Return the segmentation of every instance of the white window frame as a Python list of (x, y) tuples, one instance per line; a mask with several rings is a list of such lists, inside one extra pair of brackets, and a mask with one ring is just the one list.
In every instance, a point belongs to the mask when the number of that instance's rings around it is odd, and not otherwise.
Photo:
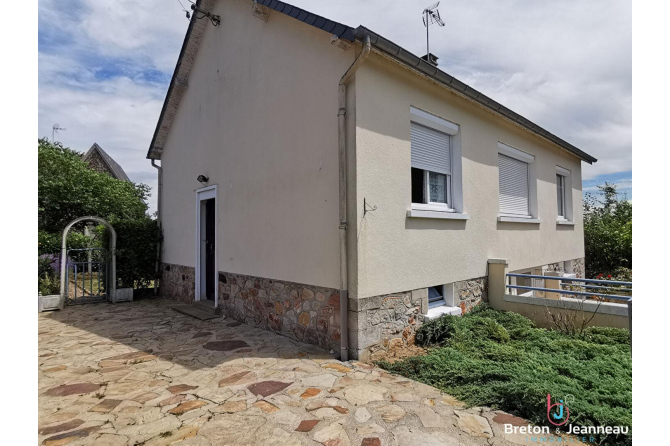
[(429, 171), (423, 169), (424, 191), (427, 203), (412, 203), (408, 212), (408, 217), (440, 218), (467, 220), (469, 216), (463, 212), (462, 185), (462, 162), (460, 130), (460, 126), (436, 115), (410, 105), (410, 121), (449, 135), (451, 139), (451, 162), (451, 173), (447, 174), (447, 203), (430, 202), (430, 192)]
[[(428, 303), (429, 309), (438, 307), (446, 305), (445, 292), (445, 286), (443, 285), (436, 285), (438, 286), (428, 287), (429, 288), (435, 288), (439, 290), (441, 295), (441, 303), (437, 303), (440, 301), (436, 301), (434, 304), (430, 302), (430, 295)], [(433, 304), (433, 307), (431, 307), (431, 304)], [(429, 289), (428, 292), (430, 292)]]
[(566, 204), (566, 197), (565, 176), (558, 173), (556, 175), (557, 199), (557, 218), (560, 219), (566, 220), (567, 207)]
[[(563, 167), (556, 165), (556, 175), (563, 177), (563, 197), (564, 215), (560, 215), (558, 211), (558, 202), (557, 205), (557, 224), (573, 224), (573, 211), (572, 188), (572, 178), (571, 171)], [(556, 186), (558, 189), (558, 182)]]
[(525, 163), (528, 165), (528, 197), (529, 215), (523, 216), (512, 214), (507, 214), (499, 210), (498, 217), (498, 222), (505, 222), (528, 223), (536, 224), (541, 222), (538, 213), (537, 188), (537, 178), (535, 162), (535, 156), (531, 154), (498, 141), (498, 149), (497, 154), (501, 154)]

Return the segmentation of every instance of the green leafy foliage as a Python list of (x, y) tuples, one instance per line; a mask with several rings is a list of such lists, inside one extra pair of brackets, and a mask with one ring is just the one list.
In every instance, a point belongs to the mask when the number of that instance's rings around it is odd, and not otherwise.
[(147, 205), (145, 201), (149, 194), (149, 186), (142, 184), (134, 184), (130, 182), (117, 180), (105, 174), (89, 169), (79, 153), (63, 147), (60, 143), (52, 143), (42, 138), (38, 143), (38, 229), (55, 235), (63, 230), (68, 223), (76, 218), (89, 215), (98, 216), (107, 219), (140, 219), (146, 217)]
[[(117, 231), (117, 278), (123, 287), (148, 287), (155, 279), (156, 244), (160, 237), (157, 222), (148, 217), (146, 200), (149, 195), (149, 186), (115, 179), (105, 174), (89, 169), (79, 153), (64, 147), (41, 138), (38, 142), (39, 177), (38, 184), (38, 251), (40, 255), (51, 254), (60, 254), (62, 231), (70, 221), (83, 216), (96, 216), (106, 219)], [(108, 247), (108, 235), (104, 226), (98, 226), (95, 230), (97, 237), (88, 237), (76, 227), (68, 234), (68, 249), (78, 249), (88, 247)], [(57, 282), (59, 277), (45, 277), (40, 271), (39, 280), (47, 289), (46, 281)], [(85, 253), (71, 253), (75, 260), (84, 261)]]
[[(482, 304), (462, 317), (446, 316), (422, 325), (416, 335), (417, 343), (428, 348), (429, 354), (393, 363), (382, 362), (378, 365), (388, 370), (437, 387), (473, 406), (485, 405), (512, 413), (539, 425), (549, 425), (546, 416), (546, 394), (559, 397), (572, 394), (576, 399), (569, 404), (571, 424), (588, 426), (593, 425), (632, 426), (632, 370), (631, 349), (628, 332), (619, 328), (589, 327), (579, 338), (536, 327), (529, 319), (515, 313), (495, 311)], [(598, 438), (599, 444), (624, 445), (633, 444), (630, 432), (627, 436), (605, 436)]]
[[(117, 234), (117, 279), (122, 287), (145, 288), (150, 286), (152, 281), (156, 279), (155, 265), (157, 244), (160, 238), (160, 231), (156, 221), (148, 218), (133, 220), (112, 220), (111, 222)], [(106, 233), (105, 228), (101, 226), (97, 231)]]
[(625, 275), (625, 270), (632, 270), (632, 203), (618, 194), (615, 185), (607, 183), (603, 186), (598, 186), (600, 194), (585, 194), (584, 207), (584, 231), (586, 271), (587, 277), (595, 277), (599, 274), (608, 275)]
[(60, 262), (58, 255), (45, 254), (38, 257), (38, 291), (44, 295), (58, 294), (60, 291), (60, 282), (59, 278)]

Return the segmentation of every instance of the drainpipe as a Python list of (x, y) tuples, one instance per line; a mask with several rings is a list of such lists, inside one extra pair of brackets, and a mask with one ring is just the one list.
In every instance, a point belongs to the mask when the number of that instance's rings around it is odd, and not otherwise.
[(339, 226), (340, 242), (340, 275), (341, 279), (340, 288), (340, 316), (341, 338), (341, 361), (348, 361), (348, 286), (347, 267), (348, 263), (347, 252), (347, 173), (346, 146), (346, 132), (345, 125), (347, 84), (360, 66), (369, 56), (371, 47), (369, 36), (366, 36), (364, 42), (362, 51), (339, 81), (338, 102), (338, 138), (339, 160), (339, 216), (340, 222)]
[[(156, 276), (157, 278), (160, 270), (161, 251), (162, 233), (161, 208), (162, 182), (162, 167), (156, 163), (155, 159), (151, 159), (151, 165), (157, 169), (158, 173), (157, 203), (157, 221), (160, 233), (160, 237), (157, 242), (155, 268)], [(154, 296), (158, 296), (158, 280), (154, 280)]]

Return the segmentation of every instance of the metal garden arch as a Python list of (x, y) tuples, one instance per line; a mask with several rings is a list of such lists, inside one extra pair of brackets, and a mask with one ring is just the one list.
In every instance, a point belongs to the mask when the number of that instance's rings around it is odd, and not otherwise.
[[(68, 299), (66, 286), (68, 266), (67, 236), (74, 224), (84, 221), (93, 221), (104, 225), (111, 233), (109, 250), (111, 255), (110, 261), (111, 265), (109, 273), (109, 284), (106, 290), (107, 296), (107, 300), (115, 302), (116, 284), (116, 247), (117, 235), (112, 225), (102, 218), (94, 216), (86, 216), (74, 219), (64, 228), (62, 239), (61, 264), (60, 293), (63, 299)], [(75, 291), (77, 285), (75, 282)]]

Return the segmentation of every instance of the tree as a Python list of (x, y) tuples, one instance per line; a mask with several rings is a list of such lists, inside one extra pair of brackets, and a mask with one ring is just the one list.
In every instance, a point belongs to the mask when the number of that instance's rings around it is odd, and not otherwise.
[[(160, 232), (156, 220), (152, 220), (147, 213), (146, 199), (149, 195), (149, 187), (144, 184), (137, 184), (112, 178), (106, 174), (91, 170), (82, 159), (82, 154), (64, 147), (59, 143), (53, 143), (41, 138), (38, 142), (38, 252), (46, 259), (53, 259), (47, 255), (60, 253), (62, 232), (66, 225), (75, 218), (91, 215), (104, 218), (114, 226), (117, 233), (117, 279), (123, 287), (148, 287), (155, 278), (156, 245), (160, 238)], [(82, 248), (94, 245), (106, 246), (105, 227), (98, 226), (93, 238), (73, 229), (68, 236), (68, 247), (73, 248)], [(40, 281), (44, 280), (43, 267), (39, 274)]]
[(612, 274), (623, 268), (632, 269), (632, 203), (618, 193), (615, 185), (607, 183), (603, 186), (598, 186), (600, 193), (596, 194), (586, 193), (584, 203), (584, 225), (586, 277), (593, 277), (600, 273), (605, 274)]
[(59, 143), (52, 143), (45, 139), (39, 139), (38, 147), (38, 229), (50, 233), (58, 233), (72, 220), (80, 216), (95, 215), (109, 220), (120, 219), (129, 220), (147, 218), (147, 207), (146, 200), (149, 195), (149, 186), (115, 179), (105, 174), (89, 169), (79, 153), (64, 147)]

